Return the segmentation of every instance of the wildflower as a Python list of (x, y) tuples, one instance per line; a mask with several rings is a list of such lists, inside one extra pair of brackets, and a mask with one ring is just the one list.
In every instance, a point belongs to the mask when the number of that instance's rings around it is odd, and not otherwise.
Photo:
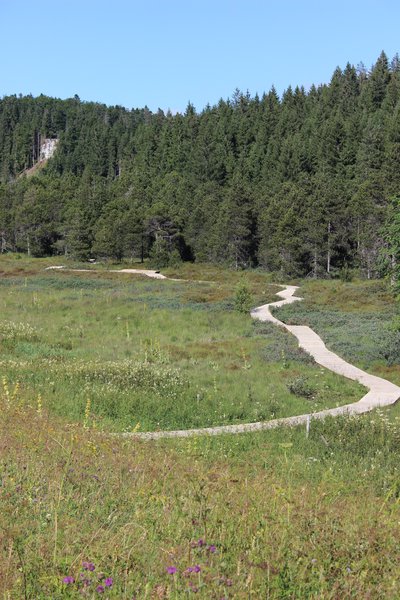
[(173, 566), (169, 566), (168, 568), (167, 566), (167, 573), (170, 574), (175, 574), (177, 572), (177, 568)]
[(210, 553), (215, 553), (216, 551), (216, 546), (214, 545), (209, 545), (207, 549)]
[(199, 539), (197, 543), (198, 548), (199, 547), (203, 547), (205, 545), (205, 541), (203, 539)]
[(84, 570), (88, 570), (92, 572), (95, 570), (95, 565), (91, 562), (84, 561), (82, 564), (82, 566)]
[(112, 587), (113, 583), (113, 579), (111, 577), (107, 577), (104, 581), (104, 585), (107, 587)]
[(193, 572), (198, 573), (201, 571), (201, 567), (199, 565), (195, 565), (193, 569)]
[(75, 582), (75, 581), (74, 577), (70, 576), (67, 576), (63, 578), (63, 583), (67, 584), (71, 584)]
[(96, 589), (97, 592), (100, 593), (104, 593), (105, 589), (104, 586), (100, 585), (98, 585)]

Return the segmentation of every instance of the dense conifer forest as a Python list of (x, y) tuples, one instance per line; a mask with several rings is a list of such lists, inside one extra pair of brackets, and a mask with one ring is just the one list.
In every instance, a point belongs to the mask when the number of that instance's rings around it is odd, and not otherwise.
[[(288, 88), (280, 99), (274, 88), (260, 97), (236, 90), (231, 98), (198, 112), (189, 102), (184, 115), (125, 108), (81, 101), (78, 96), (65, 100), (41, 96), (8, 96), (0, 100), (0, 251), (20, 251), (35, 255), (66, 254), (82, 259), (96, 257), (152, 259), (159, 267), (182, 260), (219, 262), (239, 268), (255, 266), (289, 276), (334, 276), (349, 269), (357, 269), (366, 278), (397, 271), (400, 257), (400, 60), (397, 55), (390, 61), (383, 51), (371, 69), (349, 65), (335, 70), (328, 85)], [(55, 155), (47, 161), (40, 161), (40, 146), (44, 139), (58, 139)]]

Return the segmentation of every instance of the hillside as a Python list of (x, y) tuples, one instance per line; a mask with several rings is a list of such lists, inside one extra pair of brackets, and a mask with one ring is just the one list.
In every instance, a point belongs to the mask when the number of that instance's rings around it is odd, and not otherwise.
[[(190, 103), (184, 114), (151, 113), (147, 108), (133, 110), (80, 101), (78, 97), (66, 100), (9, 96), (0, 100), (0, 228), (3, 250), (26, 251), (38, 256), (65, 253), (81, 259), (92, 257), (151, 257), (159, 267), (181, 260), (212, 261), (239, 267), (257, 266), (289, 276), (335, 275), (342, 269), (357, 268), (364, 277), (381, 275), (396, 267), (397, 236), (391, 215), (398, 205), (400, 145), (400, 63), (397, 56), (390, 62), (383, 52), (370, 70), (349, 65), (335, 70), (328, 85), (288, 88), (280, 99), (274, 89), (258, 98), (237, 90), (231, 98), (197, 112)], [(56, 155), (34, 177), (15, 179), (20, 172), (32, 169), (39, 159), (40, 139), (59, 139)]]

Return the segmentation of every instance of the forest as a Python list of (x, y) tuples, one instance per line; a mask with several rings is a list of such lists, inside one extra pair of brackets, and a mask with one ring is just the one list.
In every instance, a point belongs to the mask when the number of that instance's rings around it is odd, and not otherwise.
[[(235, 90), (231, 98), (197, 112), (189, 102), (184, 114), (126, 108), (81, 101), (78, 96), (63, 100), (43, 96), (7, 96), (0, 99), (0, 252), (26, 252), (34, 256), (67, 255), (83, 260), (98, 258), (151, 260), (159, 268), (185, 260), (220, 263), (237, 269), (255, 267), (289, 277), (334, 277), (353, 269), (366, 278), (388, 275), (398, 279), (400, 257), (400, 59), (397, 54), (391, 61), (383, 51), (372, 68), (348, 65), (335, 70), (328, 85), (287, 88), (280, 98), (274, 88), (260, 96)], [(58, 139), (57, 148), (50, 160), (40, 160), (40, 143), (45, 139)]]

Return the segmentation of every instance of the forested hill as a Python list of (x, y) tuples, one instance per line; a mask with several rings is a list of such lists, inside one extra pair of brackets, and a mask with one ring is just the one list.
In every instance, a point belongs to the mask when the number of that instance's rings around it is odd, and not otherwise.
[[(236, 91), (231, 99), (206, 108), (199, 114), (190, 103), (184, 114), (154, 113), (79, 101), (78, 97), (64, 101), (47, 97), (4, 97), (0, 102), (0, 250), (28, 251), (37, 255), (65, 253), (82, 258), (93, 256), (121, 258), (125, 256), (150, 256), (160, 265), (181, 259), (222, 262), (237, 266), (257, 266), (291, 275), (325, 275), (348, 267), (359, 268), (366, 277), (385, 272), (399, 260), (400, 130), (400, 61), (397, 55), (391, 62), (383, 52), (371, 70), (350, 66), (335, 70), (329, 84), (309, 89), (289, 87), (280, 99), (274, 89), (260, 97)], [(48, 161), (40, 162), (40, 146), (44, 139), (59, 139), (55, 153)]]

